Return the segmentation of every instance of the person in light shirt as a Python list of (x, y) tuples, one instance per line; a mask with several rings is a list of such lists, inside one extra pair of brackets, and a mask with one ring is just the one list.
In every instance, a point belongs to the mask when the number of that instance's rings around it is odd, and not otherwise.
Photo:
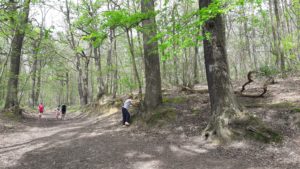
[(122, 114), (123, 118), (122, 121), (124, 126), (128, 126), (130, 125), (129, 120), (130, 122), (130, 114), (128, 110), (129, 110), (129, 108), (132, 104), (132, 98), (133, 98), (131, 94), (128, 98), (129, 99), (126, 99), (123, 106), (122, 107)]

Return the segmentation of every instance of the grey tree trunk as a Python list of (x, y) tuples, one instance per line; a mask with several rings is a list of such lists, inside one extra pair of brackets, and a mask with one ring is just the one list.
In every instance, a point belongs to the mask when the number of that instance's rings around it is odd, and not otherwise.
[(74, 36), (72, 29), (72, 26), (70, 17), (70, 13), (69, 0), (67, 0), (65, 1), (66, 11), (66, 19), (68, 26), (70, 39), (69, 41), (70, 45), (74, 52), (76, 52), (75, 56), (76, 58), (76, 69), (78, 73), (78, 78), (77, 76), (78, 84), (78, 91), (80, 99), (80, 105), (82, 106), (86, 104), (86, 100), (84, 97), (83, 81), (82, 83), (83, 75), (83, 71), (81, 65), (81, 59), (80, 55), (76, 50), (76, 44)]
[(117, 93), (118, 89), (118, 68), (117, 64), (118, 66), (118, 61), (117, 46), (117, 42), (115, 34), (115, 31), (113, 31), (113, 38), (114, 36), (113, 45), (113, 52), (114, 50), (113, 54), (115, 59), (114, 61), (115, 69), (114, 67), (113, 83), (113, 87), (112, 92), (113, 98), (116, 98)]
[(106, 85), (105, 89), (107, 90), (106, 93), (111, 93), (112, 76), (112, 61), (113, 45), (113, 31), (114, 30), (110, 29), (109, 34), (109, 47), (107, 56), (107, 60), (108, 72), (106, 76)]
[[(230, 120), (240, 112), (240, 110), (233, 93), (233, 89), (231, 84), (228, 64), (227, 57), (226, 47), (225, 28), (223, 18), (220, 14), (204, 23), (202, 34), (203, 32), (203, 36), (210, 34), (210, 39), (205, 39), (203, 43), (204, 45), (205, 64), (211, 107), (212, 116), (210, 122), (207, 127), (205, 131), (205, 136), (216, 136), (222, 140), (227, 141), (231, 140), (232, 133), (229, 127)], [(199, 0), (199, 5), (200, 9), (207, 7), (213, 0)]]
[(89, 96), (89, 62), (90, 62), (89, 58), (86, 57), (85, 59), (84, 66), (84, 73), (82, 77), (83, 85), (83, 102), (84, 100), (83, 104), (85, 105), (88, 104), (89, 100), (88, 102)]
[(37, 75), (37, 81), (36, 86), (35, 97), (34, 101), (35, 99), (35, 103), (38, 103), (39, 95), (40, 97), (41, 85), (41, 81), (42, 75), (41, 77), (42, 65), (42, 61), (40, 60), (38, 60), (38, 64)]
[[(27, 0), (24, 2), (23, 9), (19, 15), (20, 19), (18, 24), (16, 21), (17, 26), (15, 27), (15, 31), (14, 36), (12, 40), (11, 47), (12, 50), (9, 57), (10, 57), (10, 66), (9, 77), (8, 86), (5, 104), (5, 108), (8, 108), (16, 106), (19, 107), (18, 96), (18, 89), (19, 79), (20, 67), (21, 53), (23, 45), (23, 41), (24, 39), (26, 26), (28, 22), (28, 18), (30, 9), (30, 4), (31, 0)], [(16, 3), (13, 0), (12, 3)]]
[(139, 90), (139, 94), (141, 98), (142, 92), (142, 87), (140, 78), (138, 72), (136, 64), (135, 57), (134, 45), (132, 39), (129, 34), (129, 31), (131, 30), (127, 29), (126, 28), (126, 33), (129, 46), (129, 48), (131, 55), (132, 62), (133, 68), (134, 76), (137, 81)]
[(35, 99), (36, 98), (35, 96), (36, 92), (35, 94), (36, 90), (36, 84), (37, 70), (37, 66), (38, 62), (36, 53), (34, 51), (33, 56), (34, 54), (33, 59), (34, 59), (32, 67), (32, 83), (31, 98), (31, 107), (37, 106), (35, 105), (37, 104)]
[(97, 100), (101, 99), (102, 97), (105, 93), (103, 77), (101, 67), (101, 53), (100, 48), (94, 48), (94, 54), (95, 62), (97, 70), (97, 79), (98, 89), (97, 96)]
[(274, 5), (274, 10), (276, 21), (276, 28), (277, 26), (276, 32), (278, 40), (278, 47), (277, 45), (278, 49), (277, 48), (278, 52), (278, 53), (280, 57), (280, 67), (282, 72), (286, 71), (285, 70), (285, 58), (282, 44), (281, 39), (281, 33), (282, 31), (280, 29), (281, 20), (278, 7), (278, 0), (275, 0), (273, 1)]
[(193, 68), (193, 84), (195, 84), (199, 83), (199, 71), (198, 64), (199, 52), (198, 43), (199, 43), (197, 39), (196, 42), (196, 46), (194, 48), (194, 53), (195, 51), (193, 61), (194, 65)]
[[(158, 45), (157, 41), (151, 41), (151, 38), (155, 37), (157, 32), (156, 22), (155, 20), (155, 16), (152, 16), (142, 22), (142, 25), (145, 31), (143, 31), (143, 38), (145, 68), (145, 79), (146, 85), (144, 102), (147, 110), (148, 111), (155, 109), (156, 107), (162, 103), (161, 81), (160, 68), (160, 62), (158, 49)], [(147, 13), (149, 14), (154, 13), (154, 0), (142, 0), (141, 3), (141, 10), (143, 13)]]

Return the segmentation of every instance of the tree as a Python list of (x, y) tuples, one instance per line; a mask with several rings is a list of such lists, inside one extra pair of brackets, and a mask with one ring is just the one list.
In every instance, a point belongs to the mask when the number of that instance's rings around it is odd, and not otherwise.
[(158, 45), (157, 41), (152, 40), (151, 38), (156, 36), (156, 31), (157, 31), (154, 12), (154, 1), (152, 0), (142, 0), (141, 3), (141, 8), (142, 12), (148, 14), (149, 16), (150, 17), (142, 21), (143, 29), (143, 44), (144, 50), (145, 72), (145, 76), (146, 86), (144, 102), (145, 102), (146, 109), (149, 110), (156, 108), (162, 101), (161, 86), (160, 63), (158, 49)]
[[(233, 89), (231, 84), (228, 64), (227, 57), (226, 47), (225, 30), (224, 20), (222, 14), (218, 13), (216, 16), (209, 19), (205, 22), (202, 28), (202, 33), (205, 38), (203, 42), (204, 48), (205, 63), (207, 79), (208, 84), (211, 107), (212, 116), (210, 122), (205, 130), (205, 136), (208, 137), (212, 136), (216, 136), (222, 140), (227, 141), (231, 139), (232, 133), (229, 127), (231, 120), (241, 112), (235, 97), (233, 93)], [(200, 10), (204, 11), (211, 6), (215, 6), (219, 7), (218, 1), (214, 4), (212, 0), (199, 0), (199, 4)]]
[[(11, 43), (11, 50), (12, 48), (9, 58), (10, 56), (10, 75), (8, 83), (8, 87), (5, 104), (5, 108), (9, 108), (15, 106), (19, 107), (18, 96), (18, 88), (19, 80), (20, 68), (21, 52), (26, 29), (26, 26), (28, 22), (29, 11), (30, 9), (30, 4), (31, 0), (25, 0), (24, 5), (23, 3), (23, 8), (18, 15), (19, 19), (14, 21), (14, 35), (13, 39)], [(14, 0), (10, 0), (10, 3), (16, 5), (16, 3)], [(12, 9), (16, 11), (16, 8)]]

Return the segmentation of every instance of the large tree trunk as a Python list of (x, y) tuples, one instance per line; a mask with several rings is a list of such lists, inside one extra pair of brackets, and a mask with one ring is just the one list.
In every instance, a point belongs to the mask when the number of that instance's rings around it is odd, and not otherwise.
[[(146, 85), (145, 94), (145, 98), (144, 100), (146, 108), (148, 111), (153, 109), (155, 108), (162, 103), (161, 82), (160, 67), (160, 63), (158, 49), (158, 45), (157, 41), (151, 41), (151, 38), (156, 36), (156, 32), (157, 30), (155, 18), (154, 16), (147, 19), (142, 22), (143, 28), (148, 31), (143, 31), (143, 41), (144, 51), (145, 59), (144, 57), (145, 65), (145, 79)], [(141, 8), (143, 13), (150, 13), (154, 12), (154, 0), (142, 0), (141, 3)]]
[[(25, 34), (26, 25), (28, 21), (29, 12), (30, 8), (30, 4), (31, 0), (26, 0), (24, 3), (22, 12), (20, 14), (20, 23), (18, 23), (15, 29), (15, 33), (11, 44), (11, 48), (12, 50), (10, 54), (10, 68), (8, 86), (5, 104), (5, 108), (9, 108), (15, 106), (19, 107), (18, 98), (18, 90), (19, 78), (20, 68), (21, 52), (23, 44), (23, 42)], [(14, 3), (16, 2), (11, 2)]]
[[(225, 32), (225, 27), (223, 18), (220, 14), (215, 17), (205, 22), (203, 29), (203, 36), (210, 34), (210, 39), (204, 39), (204, 47), (205, 63), (207, 79), (209, 91), (211, 107), (212, 117), (210, 122), (205, 131), (205, 136), (208, 137), (212, 136), (216, 136), (220, 139), (226, 141), (230, 140), (232, 136), (232, 132), (229, 127), (229, 124), (232, 118), (237, 115), (240, 111), (234, 95), (230, 79), (227, 57), (226, 47)], [(207, 7), (213, 0), (199, 0), (200, 9)]]

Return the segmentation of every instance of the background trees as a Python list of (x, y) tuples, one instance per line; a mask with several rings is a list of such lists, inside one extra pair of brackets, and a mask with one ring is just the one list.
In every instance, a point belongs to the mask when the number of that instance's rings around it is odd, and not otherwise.
[[(162, 102), (160, 88), (182, 85), (191, 87), (198, 82), (206, 84), (206, 77), (211, 75), (204, 73), (204, 63), (205, 53), (201, 45), (203, 40), (211, 38), (211, 33), (201, 34), (202, 30), (201, 26), (212, 17), (219, 13), (224, 14), (225, 35), (227, 46), (228, 66), (228, 73), (232, 74), (232, 79), (244, 78), (247, 72), (251, 70), (257, 70), (270, 74), (298, 70), (300, 60), (299, 3), (295, 0), (241, 1), (226, 1), (222, 7), (212, 7), (207, 15), (203, 16), (203, 10), (198, 9), (198, 1), (194, 0), (177, 1), (173, 0), (148, 1), (92, 0), (74, 1), (70, 0), (58, 1), (8, 1), (0, 0), (0, 87), (0, 102), (2, 107), (10, 107), (17, 104), (33, 106), (40, 102), (44, 102), (48, 105), (56, 105), (61, 103), (85, 105), (98, 100), (105, 96), (114, 97), (133, 92), (146, 95), (144, 99), (147, 107), (155, 107)], [(24, 43), (20, 46), (22, 38), (16, 37), (24, 37)], [(26, 17), (29, 10), (28, 23)], [(19, 64), (20, 74), (17, 68)], [(215, 1), (221, 3), (225, 1)]]

